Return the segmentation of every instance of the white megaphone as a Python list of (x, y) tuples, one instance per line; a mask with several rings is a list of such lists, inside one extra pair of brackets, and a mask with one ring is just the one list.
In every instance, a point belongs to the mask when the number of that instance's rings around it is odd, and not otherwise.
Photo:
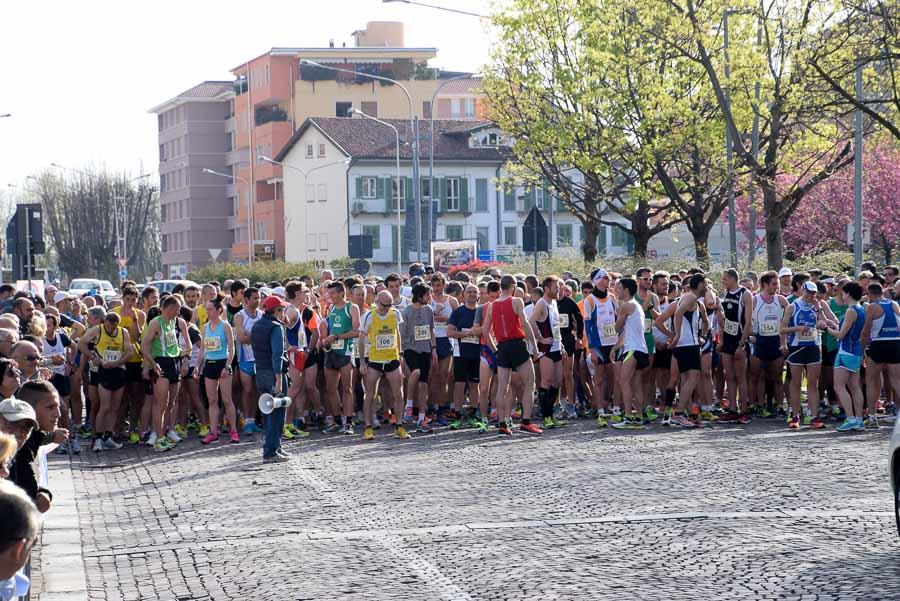
[(287, 407), (291, 405), (292, 399), (289, 397), (275, 397), (269, 393), (265, 393), (260, 396), (258, 403), (259, 410), (266, 415), (270, 414), (274, 409)]

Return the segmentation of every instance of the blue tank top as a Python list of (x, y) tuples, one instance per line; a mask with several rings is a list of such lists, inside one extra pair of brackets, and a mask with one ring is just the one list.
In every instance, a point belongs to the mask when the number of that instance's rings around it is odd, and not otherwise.
[(227, 340), (224, 326), (224, 322), (220, 322), (215, 330), (212, 330), (209, 323), (205, 324), (203, 332), (203, 342), (205, 354), (205, 359), (211, 361), (227, 359)]
[(897, 317), (893, 310), (893, 304), (891, 300), (881, 299), (875, 302), (883, 311), (883, 315), (873, 321), (871, 340), (895, 340), (900, 339), (900, 329), (898, 325)]
[[(850, 310), (856, 312), (856, 319), (851, 329), (844, 338), (840, 341), (839, 354), (847, 354), (861, 357), (863, 353), (860, 337), (865, 321), (865, 310), (857, 304), (848, 309), (848, 314)], [(840, 320), (841, 327), (846, 319), (846, 313)]]
[(801, 299), (797, 299), (792, 302), (793, 308), (793, 313), (791, 318), (790, 327), (807, 327), (813, 330), (813, 334), (807, 334), (802, 331), (790, 333), (789, 346), (814, 346), (818, 345), (819, 341), (818, 331), (816, 330), (817, 316), (812, 304), (806, 302)]

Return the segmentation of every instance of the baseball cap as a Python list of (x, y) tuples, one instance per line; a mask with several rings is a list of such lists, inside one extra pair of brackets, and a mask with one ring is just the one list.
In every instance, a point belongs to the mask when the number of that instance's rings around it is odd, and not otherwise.
[(601, 279), (605, 278), (609, 279), (609, 275), (606, 269), (597, 269), (592, 278), (592, 283), (597, 284)]
[(35, 428), (39, 427), (34, 409), (29, 403), (15, 398), (9, 398), (0, 402), (0, 415), (8, 421), (13, 422), (24, 420), (30, 420)]
[(831, 285), (835, 284), (835, 279), (832, 277), (827, 277), (823, 279), (822, 278), (822, 283), (826, 284)]
[(54, 305), (59, 303), (59, 302), (73, 298), (70, 294), (60, 291), (54, 295), (53, 300)]
[(791, 276), (793, 276), (792, 270), (789, 268), (785, 267), (781, 269), (780, 269), (778, 273), (778, 277)]
[(814, 282), (810, 281), (806, 281), (803, 286), (804, 290), (815, 293), (818, 292), (818, 288)]
[(285, 287), (281, 286), (277, 287), (275, 287), (272, 291), (273, 294), (283, 298), (286, 298), (286, 291)]
[(287, 307), (288, 304), (277, 296), (273, 295), (269, 296), (263, 301), (262, 306), (263, 310), (270, 311), (276, 309), (280, 307)]

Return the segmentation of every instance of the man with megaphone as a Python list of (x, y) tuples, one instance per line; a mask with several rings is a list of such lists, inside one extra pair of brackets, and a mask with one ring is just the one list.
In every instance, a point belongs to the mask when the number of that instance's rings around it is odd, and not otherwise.
[[(274, 294), (264, 300), (262, 304), (263, 316), (253, 325), (250, 338), (256, 365), (255, 379), (258, 390), (261, 394), (267, 393), (275, 397), (283, 397), (286, 392), (284, 384), (284, 374), (287, 366), (285, 329), (282, 324), (285, 308), (289, 305)], [(281, 438), (285, 420), (286, 406), (278, 406), (265, 416), (265, 428), (263, 458), (263, 463), (275, 463), (289, 461), (290, 457), (281, 447)]]

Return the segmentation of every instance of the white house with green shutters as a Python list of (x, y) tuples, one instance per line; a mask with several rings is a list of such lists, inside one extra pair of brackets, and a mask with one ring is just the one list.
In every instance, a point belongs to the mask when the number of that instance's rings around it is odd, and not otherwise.
[[(364, 118), (307, 118), (275, 159), (285, 164), (284, 177), (286, 261), (328, 261), (348, 256), (348, 235), (366, 235), (372, 237), (373, 253), (369, 259), (378, 274), (396, 269), (399, 249), (403, 266), (420, 259), (416, 247), (410, 124), (407, 120), (385, 120), (400, 133), (400, 186), (396, 181), (396, 135), (390, 126)], [(435, 120), (434, 183), (429, 178), (431, 140), (429, 121), (420, 122), (420, 164), (423, 240), (420, 260), (428, 263), (430, 208), (435, 213), (434, 240), (477, 239), (478, 249), (500, 260), (522, 252), (522, 225), (533, 206), (538, 205), (550, 227), (552, 251), (576, 254), (585, 234), (580, 221), (543, 187), (503, 186), (511, 141), (490, 121)], [(599, 253), (612, 256), (629, 254), (634, 246), (628, 235), (617, 227), (603, 226), (598, 241)], [(689, 236), (678, 240), (667, 234), (653, 238), (650, 245), (663, 257), (690, 248)]]

